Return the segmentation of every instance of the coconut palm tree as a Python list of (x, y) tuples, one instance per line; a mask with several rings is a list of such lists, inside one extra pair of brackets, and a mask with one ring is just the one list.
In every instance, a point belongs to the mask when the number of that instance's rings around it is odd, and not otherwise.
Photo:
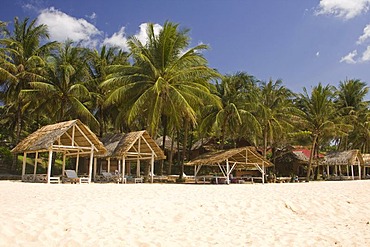
[(215, 133), (220, 133), (220, 149), (224, 149), (225, 139), (231, 137), (240, 136), (241, 134), (240, 130), (245, 126), (250, 126), (247, 128), (252, 129), (259, 130), (260, 126), (253, 113), (253, 107), (251, 107), (256, 100), (250, 100), (247, 96), (256, 95), (252, 92), (255, 87), (255, 82), (253, 77), (245, 73), (237, 73), (234, 75), (228, 75), (223, 78), (221, 82), (215, 84), (215, 93), (221, 100), (221, 107), (213, 104), (210, 104), (203, 108), (202, 114), (203, 118), (199, 131), (205, 133), (212, 131)]
[(333, 102), (334, 96), (334, 87), (329, 85), (324, 86), (320, 83), (318, 85), (312, 88), (311, 94), (309, 94), (306, 88), (303, 88), (303, 93), (298, 95), (297, 104), (301, 111), (300, 117), (302, 122), (301, 130), (309, 132), (312, 140), (311, 147), (311, 151), (307, 173), (306, 180), (310, 180), (312, 166), (314, 155), (314, 150), (317, 150), (317, 146), (320, 138), (329, 137), (334, 138), (338, 134), (344, 134), (343, 130), (343, 126), (347, 127), (349, 126), (340, 122), (340, 118)]
[[(340, 137), (339, 149), (346, 150), (349, 148), (357, 148), (364, 149), (364, 144), (369, 142), (358, 137), (362, 136), (363, 137), (368, 136), (368, 132), (367, 128), (362, 126), (368, 122), (369, 114), (369, 101), (365, 101), (364, 99), (367, 94), (369, 90), (365, 82), (363, 82), (357, 79), (352, 80), (347, 80), (340, 82), (339, 87), (336, 91), (336, 101), (335, 99), (336, 106), (339, 112), (342, 117), (343, 121), (354, 126), (354, 131), (347, 136)], [(351, 142), (352, 147), (348, 147)], [(360, 143), (357, 141), (361, 139)]]
[(6, 30), (4, 38), (0, 39), (1, 51), (2, 56), (0, 58), (0, 79), (1, 87), (5, 88), (5, 104), (15, 110), (14, 127), (15, 125), (15, 137), (14, 141), (16, 144), (19, 140), (23, 126), (24, 115), (28, 104), (22, 96), (21, 91), (30, 87), (29, 82), (42, 79), (45, 65), (44, 58), (50, 51), (56, 47), (56, 42), (51, 42), (43, 43), (40, 42), (49, 38), (47, 27), (46, 25), (36, 25), (36, 20), (31, 21), (27, 18), (22, 21), (20, 21), (16, 18), (14, 20), (14, 31), (12, 32)]
[(262, 82), (260, 86), (259, 94), (257, 102), (258, 108), (256, 112), (256, 116), (262, 129), (263, 151), (263, 156), (266, 157), (267, 147), (272, 144), (279, 139), (282, 140), (284, 135), (286, 136), (288, 134), (288, 130), (292, 128), (291, 120), (293, 115), (297, 112), (292, 100), (293, 94), (289, 89), (282, 85), (282, 81), (278, 80), (274, 81), (270, 79), (269, 82)]
[(61, 121), (68, 120), (72, 118), (80, 118), (89, 125), (94, 128), (98, 127), (99, 123), (94, 116), (88, 109), (87, 104), (91, 98), (90, 92), (83, 83), (90, 80), (90, 76), (86, 60), (88, 57), (88, 51), (84, 48), (73, 46), (73, 42), (69, 40), (59, 47), (58, 52), (49, 57), (46, 69), (47, 75), (43, 81), (34, 81), (30, 83), (32, 90), (28, 90), (23, 93), (30, 97), (37, 97), (39, 101), (38, 109), (47, 113), (50, 118), (54, 121)]
[(86, 86), (89, 91), (91, 95), (90, 108), (99, 122), (99, 136), (103, 136), (105, 128), (105, 124), (108, 119), (108, 111), (105, 111), (104, 104), (109, 92), (110, 88), (105, 88), (100, 86), (107, 78), (107, 70), (108, 66), (115, 65), (128, 65), (128, 54), (114, 47), (108, 48), (105, 46), (103, 46), (100, 51), (100, 52), (96, 50), (89, 52), (88, 67), (89, 72), (92, 79), (86, 82)]
[[(115, 65), (111, 67), (112, 73), (102, 86), (115, 89), (107, 100), (107, 104), (116, 104), (127, 110), (125, 116), (130, 124), (135, 122), (139, 117), (145, 121), (145, 126), (154, 138), (158, 132), (160, 124), (164, 128), (163, 136), (167, 136), (166, 129), (170, 121), (176, 128), (197, 124), (196, 110), (203, 105), (206, 101), (218, 104), (217, 98), (209, 92), (209, 82), (211, 78), (220, 76), (217, 72), (207, 66), (207, 61), (200, 52), (208, 47), (202, 44), (188, 49), (190, 41), (188, 34), (189, 30), (185, 29), (180, 30), (177, 24), (166, 22), (159, 33), (155, 33), (153, 24), (149, 24), (146, 31), (147, 37), (147, 42), (143, 43), (133, 35), (128, 41), (134, 65), (130, 66)], [(183, 142), (187, 142), (186, 134)]]

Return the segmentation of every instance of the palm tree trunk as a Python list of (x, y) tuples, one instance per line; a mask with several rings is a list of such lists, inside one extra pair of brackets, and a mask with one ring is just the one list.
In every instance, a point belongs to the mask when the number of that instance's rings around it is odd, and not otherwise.
[(263, 157), (266, 158), (267, 149), (268, 141), (268, 136), (267, 129), (265, 126), (263, 133), (264, 138), (263, 151)]
[[(167, 117), (165, 116), (164, 115), (162, 119), (163, 131), (163, 137), (162, 146), (162, 150), (165, 151), (165, 147), (167, 132)], [(160, 175), (163, 175), (163, 172), (164, 160), (161, 160), (160, 163)]]
[(313, 159), (314, 151), (316, 144), (317, 139), (317, 135), (314, 135), (314, 138), (312, 144), (310, 155), (308, 168), (306, 178), (306, 182), (309, 182), (310, 180), (311, 171), (312, 167), (312, 163)]
[(174, 136), (172, 133), (171, 146), (169, 156), (168, 170), (167, 174), (172, 174), (172, 170), (173, 156), (174, 140)]
[(181, 165), (180, 180), (183, 178), (184, 170), (184, 163), (186, 155), (187, 147), (188, 131), (188, 121), (186, 118), (184, 121), (184, 138), (183, 149), (182, 151), (183, 155), (181, 163)]

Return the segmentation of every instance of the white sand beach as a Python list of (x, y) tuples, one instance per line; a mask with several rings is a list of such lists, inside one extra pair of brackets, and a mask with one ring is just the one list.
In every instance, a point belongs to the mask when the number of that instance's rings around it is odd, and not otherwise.
[(0, 211), (0, 246), (370, 246), (370, 180), (366, 181), (318, 182), (287, 184), (264, 184), (200, 185), (176, 184), (82, 184), (37, 184), (7, 181), (0, 181), (1, 206)]

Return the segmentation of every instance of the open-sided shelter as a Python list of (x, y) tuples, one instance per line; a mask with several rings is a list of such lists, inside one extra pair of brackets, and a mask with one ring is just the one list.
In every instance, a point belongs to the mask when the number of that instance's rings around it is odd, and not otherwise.
[[(336, 176), (343, 176), (341, 175), (351, 176), (353, 180), (355, 176), (354, 166), (358, 166), (358, 172), (357, 174), (359, 179), (361, 179), (361, 167), (364, 167), (364, 161), (362, 156), (359, 150), (347, 150), (349, 151), (344, 151), (332, 152), (325, 155), (323, 162), (318, 164), (322, 166), (326, 166), (327, 171), (326, 172), (329, 177), (331, 173)], [(332, 167), (332, 171), (330, 173), (330, 167)]]
[(226, 180), (227, 183), (231, 183), (230, 182), (229, 178), (234, 169), (244, 169), (257, 168), (261, 172), (262, 182), (264, 183), (265, 172), (265, 168), (273, 166), (273, 164), (258, 153), (254, 147), (243, 147), (234, 149), (217, 151), (204, 154), (193, 160), (192, 160), (185, 164), (189, 166), (194, 166), (194, 175), (196, 179), (198, 173), (202, 166), (218, 166)]
[[(65, 166), (67, 157), (76, 157), (76, 172), (78, 172), (78, 163), (79, 157), (90, 157), (89, 168), (89, 182), (91, 182), (93, 160), (94, 154), (104, 154), (106, 149), (94, 133), (79, 120), (75, 120), (67, 121), (45, 126), (36, 131), (20, 142), (12, 151), (14, 153), (23, 153), (22, 180), (25, 181), (27, 177), (31, 177), (31, 180), (36, 181), (44, 181), (50, 184), (51, 176), (51, 169), (53, 158), (53, 152), (58, 152), (63, 154), (63, 159), (62, 174), (64, 174)], [(39, 153), (48, 152), (48, 159), (47, 174), (36, 175), (38, 161), (39, 159)], [(35, 153), (34, 174), (25, 174), (26, 168), (26, 162), (27, 154)]]
[[(163, 151), (150, 136), (146, 130), (140, 131), (132, 132), (125, 134), (114, 134), (108, 135), (102, 139), (102, 141), (107, 149), (108, 150), (106, 154), (97, 156), (100, 159), (105, 159), (107, 162), (107, 171), (110, 172), (111, 168), (111, 162), (112, 160), (116, 161), (119, 168), (123, 178), (125, 176), (126, 166), (126, 161), (131, 161), (136, 162), (137, 166), (136, 175), (138, 178), (140, 175), (140, 161), (145, 160), (150, 161), (150, 168), (151, 182), (153, 182), (154, 166), (154, 161), (164, 159), (166, 158)], [(95, 164), (94, 172), (94, 176), (96, 176), (96, 166)]]

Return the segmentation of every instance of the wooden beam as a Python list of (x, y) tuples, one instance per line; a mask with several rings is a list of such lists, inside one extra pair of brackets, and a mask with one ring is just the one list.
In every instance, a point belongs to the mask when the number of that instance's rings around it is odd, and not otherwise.
[(34, 168), (34, 172), (33, 176), (34, 175), (33, 180), (34, 182), (36, 178), (37, 166), (38, 160), (37, 162), (38, 156), (38, 151), (36, 151), (35, 156)]
[(25, 174), (26, 164), (26, 160), (27, 154), (28, 153), (24, 152), (23, 157), (22, 172), (22, 180), (23, 182), (23, 177)]

